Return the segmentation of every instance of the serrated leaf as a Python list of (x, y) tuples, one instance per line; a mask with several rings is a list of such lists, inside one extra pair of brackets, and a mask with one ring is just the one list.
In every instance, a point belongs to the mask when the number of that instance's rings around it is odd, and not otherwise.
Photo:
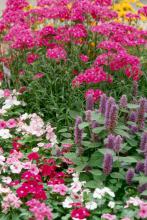
[(124, 179), (124, 177), (121, 173), (117, 172), (113, 172), (110, 176), (115, 179)]
[(126, 106), (130, 109), (138, 109), (139, 107), (139, 105), (135, 104), (129, 104)]
[(138, 142), (136, 140), (132, 139), (127, 139), (127, 143), (129, 143), (129, 145), (133, 147), (138, 145)]
[(89, 126), (89, 123), (88, 122), (84, 122), (82, 123), (78, 126), (80, 130), (81, 129), (82, 129)]
[(81, 115), (81, 113), (76, 111), (70, 110), (69, 113), (70, 117), (74, 119), (78, 118), (76, 117), (79, 116)]
[(115, 128), (117, 129), (124, 130), (130, 130), (127, 126), (123, 125), (119, 125)]
[(92, 148), (96, 148), (100, 146), (100, 143), (93, 143), (89, 141), (82, 141), (82, 146), (85, 146), (87, 148), (85, 150)]
[(147, 190), (146, 190), (140, 194), (143, 196), (147, 196)]
[(71, 138), (73, 136), (69, 133), (62, 133), (61, 135), (66, 138)]
[(101, 176), (102, 175), (102, 171), (98, 169), (93, 169), (89, 172), (96, 176)]
[(57, 132), (59, 133), (63, 133), (67, 131), (67, 129), (65, 128), (62, 129)]
[(99, 152), (104, 155), (107, 153), (109, 153), (113, 155), (114, 157), (115, 153), (113, 150), (106, 148), (102, 148), (104, 149), (98, 149)]
[(105, 127), (103, 126), (104, 127), (100, 127), (92, 129), (92, 131), (93, 133), (98, 134), (105, 130)]
[(130, 138), (130, 135), (125, 131), (121, 129), (117, 129), (116, 127), (115, 132), (115, 133), (123, 137)]
[(98, 178), (98, 181), (93, 180), (89, 181), (85, 184), (85, 188), (86, 187), (93, 189), (97, 188), (99, 185), (100, 181), (101, 182)]
[(124, 162), (127, 163), (136, 163), (137, 161), (137, 159), (133, 157), (129, 156), (125, 157), (119, 157), (119, 160)]
[(99, 123), (97, 124), (104, 124), (104, 116), (100, 113), (93, 112), (92, 115), (92, 120), (96, 120), (95, 121)]

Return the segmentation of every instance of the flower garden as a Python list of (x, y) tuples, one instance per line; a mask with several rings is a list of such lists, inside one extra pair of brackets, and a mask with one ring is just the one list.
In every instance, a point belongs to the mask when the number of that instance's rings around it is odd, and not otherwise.
[(132, 220), (147, 219), (147, 71), (147, 6), (137, 0), (122, 0), (118, 1), (104, 0), (37, 0), (36, 6), (31, 6), (27, 0), (7, 0), (6, 7), (0, 19), (0, 39), (1, 43), (0, 50), (0, 220)]

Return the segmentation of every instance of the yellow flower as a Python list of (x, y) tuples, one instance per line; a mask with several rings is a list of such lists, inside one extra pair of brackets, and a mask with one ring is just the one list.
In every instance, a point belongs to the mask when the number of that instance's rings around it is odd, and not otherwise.
[(95, 43), (93, 42), (91, 42), (90, 45), (91, 47), (95, 47)]
[(25, 12), (29, 11), (34, 8), (32, 5), (29, 5), (23, 9)]
[(73, 3), (72, 2), (68, 4), (67, 3), (67, 7), (70, 11), (72, 9)]
[(94, 21), (89, 24), (92, 26), (96, 26), (96, 22)]

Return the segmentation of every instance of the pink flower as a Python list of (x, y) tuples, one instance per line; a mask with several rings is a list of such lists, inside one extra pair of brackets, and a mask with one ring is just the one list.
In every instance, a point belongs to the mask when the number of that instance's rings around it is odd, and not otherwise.
[(141, 205), (140, 203), (139, 217), (142, 218), (147, 218), (147, 203), (142, 203)]
[(17, 122), (16, 121), (15, 119), (9, 119), (6, 123), (6, 124), (8, 128), (12, 128), (16, 127)]
[(81, 54), (80, 57), (81, 61), (86, 62), (88, 62), (89, 58), (87, 55)]
[(55, 184), (57, 185), (53, 185), (53, 192), (59, 193), (60, 195), (64, 196), (66, 193), (68, 189), (64, 184)]
[(39, 57), (39, 55), (37, 54), (35, 54), (31, 53), (33, 54), (29, 54), (28, 53), (27, 58), (26, 60), (28, 64), (31, 64), (35, 62)]
[(5, 89), (4, 92), (4, 97), (8, 97), (12, 94), (11, 93), (9, 89)]
[(71, 148), (72, 146), (72, 144), (68, 143), (66, 143), (61, 145), (65, 148)]
[(0, 120), (0, 129), (2, 129), (6, 128), (6, 122), (2, 120)]
[(37, 152), (33, 152), (29, 154), (28, 157), (29, 160), (36, 160), (36, 162), (39, 158), (40, 157), (38, 153)]
[(33, 80), (43, 78), (44, 76), (44, 74), (42, 73), (36, 73), (38, 74), (34, 75)]
[(93, 99), (95, 103), (100, 97), (103, 93), (102, 91), (98, 89), (94, 90), (95, 89), (90, 89), (88, 90), (87, 90), (85, 94), (85, 98), (87, 98), (89, 94), (92, 94), (93, 95)]
[(122, 219), (120, 220), (132, 220), (130, 218), (126, 217)]
[(37, 168), (36, 164), (32, 164), (29, 170), (32, 174), (37, 175), (39, 173), (39, 169)]
[(44, 220), (45, 218), (49, 220), (52, 220), (53, 218), (50, 207), (46, 206), (45, 203), (42, 203), (40, 202), (36, 199), (32, 199), (30, 200), (26, 203), (27, 205), (28, 207), (29, 205), (29, 209), (33, 214), (36, 220)]
[(90, 214), (88, 210), (86, 208), (82, 207), (80, 208), (79, 208), (72, 210), (71, 215), (72, 219), (76, 219), (80, 220), (81, 219), (85, 219), (90, 216)]
[(46, 57), (47, 55), (47, 58), (53, 59), (57, 61), (64, 60), (66, 60), (67, 54), (64, 48), (60, 47), (61, 46), (57, 46), (51, 49), (48, 49), (47, 52)]
[(108, 214), (103, 214), (101, 217), (108, 220), (115, 220), (116, 218), (116, 216), (111, 214), (106, 213)]

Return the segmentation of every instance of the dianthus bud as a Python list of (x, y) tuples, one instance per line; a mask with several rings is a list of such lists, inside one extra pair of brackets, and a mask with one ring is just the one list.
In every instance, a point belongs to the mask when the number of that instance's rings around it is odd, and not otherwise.
[(131, 185), (134, 175), (135, 174), (133, 169), (129, 169), (126, 174), (126, 181), (128, 185)]
[(112, 154), (108, 153), (107, 152), (104, 156), (103, 165), (103, 171), (105, 175), (109, 175), (111, 173), (113, 166), (113, 159)]
[(86, 111), (91, 110), (91, 112), (94, 108), (94, 99), (92, 94), (88, 94), (86, 98)]
[(127, 96), (126, 95), (122, 95), (122, 97), (120, 99), (120, 104), (119, 104), (121, 108), (126, 108), (128, 103)]

